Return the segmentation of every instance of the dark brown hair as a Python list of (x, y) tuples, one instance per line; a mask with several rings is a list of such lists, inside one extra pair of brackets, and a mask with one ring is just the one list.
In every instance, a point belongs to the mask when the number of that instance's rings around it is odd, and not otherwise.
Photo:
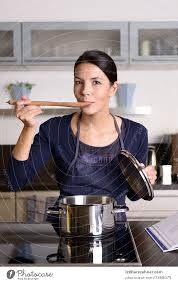
[(75, 63), (74, 68), (74, 73), (77, 66), (82, 63), (90, 63), (95, 65), (99, 67), (105, 74), (108, 77), (109, 81), (113, 84), (116, 80), (117, 82), (117, 69), (115, 63), (111, 57), (109, 55), (102, 51), (96, 49), (93, 50), (88, 50), (83, 53), (77, 60)]

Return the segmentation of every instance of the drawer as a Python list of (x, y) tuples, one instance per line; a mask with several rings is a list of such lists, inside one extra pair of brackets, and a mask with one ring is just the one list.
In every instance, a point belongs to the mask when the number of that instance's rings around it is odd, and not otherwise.
[(0, 192), (0, 222), (15, 222), (16, 220), (15, 202), (15, 193), (13, 192)]
[(17, 195), (17, 222), (32, 223), (40, 223), (45, 222), (46, 215), (46, 211), (47, 207), (52, 206), (55, 202), (59, 195), (58, 191), (29, 191), (25, 192), (18, 192)]

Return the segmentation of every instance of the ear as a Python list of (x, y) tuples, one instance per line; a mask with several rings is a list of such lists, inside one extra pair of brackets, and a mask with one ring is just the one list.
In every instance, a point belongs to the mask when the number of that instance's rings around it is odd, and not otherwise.
[(109, 96), (111, 97), (115, 95), (118, 89), (119, 85), (118, 81), (115, 81), (113, 85), (111, 86), (111, 90)]

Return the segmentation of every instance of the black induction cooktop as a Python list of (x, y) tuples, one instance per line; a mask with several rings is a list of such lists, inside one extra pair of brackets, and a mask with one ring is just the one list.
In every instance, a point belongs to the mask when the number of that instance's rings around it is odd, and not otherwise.
[(102, 238), (98, 237), (89, 238), (79, 237), (71, 237), (69, 238), (64, 235), (59, 235), (52, 225), (48, 224), (0, 224), (0, 266), (15, 265), (40, 265), (44, 266), (65, 265), (87, 265), (91, 266), (95, 265), (134, 266), (141, 266), (141, 262), (137, 250), (132, 234), (129, 223), (127, 222), (117, 223), (115, 232)]

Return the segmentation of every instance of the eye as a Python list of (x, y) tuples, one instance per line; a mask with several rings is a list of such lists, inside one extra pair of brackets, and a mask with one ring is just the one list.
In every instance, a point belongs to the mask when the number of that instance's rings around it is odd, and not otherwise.
[(102, 83), (96, 80), (94, 80), (93, 83), (95, 85), (101, 84)]
[(78, 80), (75, 80), (74, 84), (76, 85), (80, 85), (82, 82)]

